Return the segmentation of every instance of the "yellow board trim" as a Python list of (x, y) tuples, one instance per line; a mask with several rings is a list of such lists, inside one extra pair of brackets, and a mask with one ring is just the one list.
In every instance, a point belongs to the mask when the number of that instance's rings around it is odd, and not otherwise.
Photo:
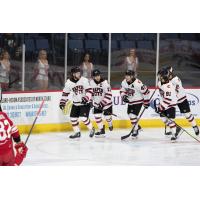
[[(68, 122), (69, 123), (55, 124), (37, 124), (34, 126), (33, 133), (53, 132), (70, 131), (72, 131), (72, 127), (70, 123)], [(155, 128), (164, 127), (164, 125), (161, 119), (141, 119), (139, 123), (142, 127), (149, 128)], [(114, 128), (131, 128), (131, 125), (130, 120), (113, 120), (113, 124)], [(26, 135), (29, 131), (31, 127), (31, 125), (18, 125), (18, 130), (19, 128), (20, 133), (25, 133)], [(176, 119), (175, 121), (181, 126), (186, 127), (190, 126), (190, 125), (186, 119)], [(82, 130), (86, 130), (87, 129), (85, 125), (82, 123), (80, 123), (80, 127)], [(197, 124), (200, 125), (200, 119), (196, 119)], [(96, 124), (97, 123), (93, 122), (93, 125), (97, 128)], [(106, 122), (106, 126), (107, 128), (107, 124)]]

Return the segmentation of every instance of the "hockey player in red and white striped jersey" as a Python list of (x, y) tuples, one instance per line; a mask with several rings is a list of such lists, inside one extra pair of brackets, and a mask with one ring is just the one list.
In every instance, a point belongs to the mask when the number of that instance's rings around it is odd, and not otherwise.
[(79, 125), (79, 117), (88, 128), (90, 132), (89, 136), (92, 137), (94, 136), (95, 130), (89, 118), (90, 107), (89, 103), (92, 97), (92, 89), (87, 78), (81, 76), (81, 71), (79, 67), (73, 67), (71, 71), (71, 78), (67, 80), (67, 81), (63, 90), (62, 97), (60, 101), (60, 109), (63, 110), (68, 99), (69, 94), (72, 93), (73, 95), (73, 104), (70, 115), (71, 122), (75, 134), (71, 135), (70, 137), (71, 139), (78, 138), (81, 136)]
[(199, 129), (193, 115), (192, 116), (191, 112), (188, 100), (187, 101), (187, 96), (185, 90), (182, 85), (182, 82), (179, 77), (174, 74), (173, 72), (173, 68), (170, 66), (166, 68), (169, 72), (169, 79), (175, 87), (178, 100), (177, 101), (177, 106), (179, 107), (180, 113), (184, 114), (185, 116), (185, 117), (192, 126), (196, 135), (199, 135)]
[(149, 106), (149, 101), (150, 95), (149, 97), (150, 92), (146, 85), (143, 84), (139, 79), (135, 78), (135, 72), (131, 70), (127, 70), (125, 74), (125, 78), (122, 82), (121, 85), (120, 94), (122, 98), (122, 100), (126, 103), (128, 103), (128, 107), (127, 112), (131, 121), (132, 125), (135, 126), (135, 129), (132, 134), (132, 137), (137, 137), (138, 133), (138, 124), (135, 123), (137, 122), (137, 117), (141, 109), (142, 105), (146, 108), (150, 107)]
[[(1, 111), (1, 107), (0, 110), (0, 166), (16, 166), (20, 165), (25, 157), (28, 150), (28, 149), (25, 144), (21, 141), (20, 136), (18, 129), (13, 123), (6, 113)], [(15, 154), (14, 149), (15, 147), (16, 152)], [(15, 143), (15, 145), (12, 144)]]
[(111, 131), (113, 130), (112, 119), (112, 94), (110, 85), (107, 80), (104, 80), (101, 75), (101, 72), (97, 69), (92, 71), (92, 78), (93, 78), (90, 82), (90, 84), (93, 90), (93, 97), (92, 97), (94, 109), (94, 114), (95, 120), (98, 126), (99, 131), (94, 134), (97, 136), (106, 134), (105, 133), (105, 127), (103, 124), (102, 118), (102, 114), (104, 114), (104, 115), (109, 127), (110, 132)]
[(159, 104), (155, 106), (156, 112), (159, 113), (162, 120), (166, 125), (167, 126), (169, 126), (172, 134), (171, 140), (174, 141), (176, 140), (179, 132), (180, 132), (180, 128), (176, 126), (175, 122), (172, 120), (175, 119), (176, 109), (175, 109), (177, 102), (177, 98), (175, 88), (171, 81), (170, 83), (169, 76), (169, 72), (165, 69), (163, 69), (158, 72), (159, 81), (158, 83), (158, 87), (160, 95), (160, 99)]

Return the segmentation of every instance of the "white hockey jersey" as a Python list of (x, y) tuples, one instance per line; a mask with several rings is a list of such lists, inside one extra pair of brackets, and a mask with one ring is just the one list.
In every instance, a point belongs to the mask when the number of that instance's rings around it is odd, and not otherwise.
[(72, 94), (72, 96), (73, 104), (79, 106), (84, 104), (80, 103), (82, 102), (82, 97), (86, 97), (88, 99), (88, 103), (89, 102), (92, 96), (92, 89), (87, 78), (82, 77), (76, 82), (70, 79), (69, 78), (65, 84), (62, 95), (62, 100), (61, 98), (60, 102), (66, 102), (68, 101), (68, 97), (71, 92)]
[(177, 103), (177, 97), (175, 87), (172, 83), (172, 82), (167, 83), (165, 84), (161, 84), (160, 80), (158, 83), (158, 87), (160, 95), (160, 106), (162, 110), (166, 110), (172, 107), (175, 107)]
[(126, 79), (124, 79), (121, 84), (120, 94), (122, 98), (125, 95), (129, 96), (128, 97), (129, 102), (128, 104), (130, 105), (144, 103), (149, 103), (149, 94), (150, 94), (149, 90), (146, 85), (145, 85), (138, 79), (136, 79), (133, 83), (129, 84), (127, 83)]
[(112, 107), (112, 94), (110, 85), (107, 80), (105, 80), (98, 84), (93, 80), (91, 80), (90, 83), (91, 86), (93, 91), (92, 100), (93, 98), (93, 103), (94, 107), (98, 107), (100, 102), (101, 102), (105, 105), (103, 109), (108, 109), (111, 105)]
[(181, 103), (186, 99), (187, 99), (185, 90), (182, 85), (182, 83), (179, 77), (175, 76), (176, 77), (172, 77), (174, 78), (170, 80), (175, 87), (177, 96), (178, 101), (177, 99), (177, 104)]

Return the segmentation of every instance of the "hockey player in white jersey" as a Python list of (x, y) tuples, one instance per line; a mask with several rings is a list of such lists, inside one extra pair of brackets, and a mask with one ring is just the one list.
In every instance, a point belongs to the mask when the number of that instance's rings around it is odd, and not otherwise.
[(110, 85), (107, 80), (104, 80), (101, 75), (101, 73), (98, 69), (94, 69), (92, 73), (92, 79), (90, 82), (90, 84), (93, 90), (93, 99), (92, 97), (94, 109), (94, 114), (95, 120), (98, 126), (99, 131), (95, 133), (96, 136), (105, 135), (105, 127), (102, 120), (102, 114), (104, 115), (109, 127), (110, 132), (111, 131), (113, 130), (112, 119), (112, 94)]
[(94, 137), (95, 130), (89, 118), (90, 106), (89, 102), (92, 96), (92, 89), (90, 85), (89, 86), (89, 81), (88, 79), (81, 76), (81, 71), (79, 67), (73, 67), (71, 71), (71, 78), (67, 80), (67, 81), (63, 90), (62, 97), (60, 101), (60, 109), (62, 109), (63, 110), (68, 99), (69, 94), (72, 93), (73, 95), (73, 104), (70, 115), (71, 125), (72, 123), (73, 129), (75, 134), (71, 135), (70, 138), (78, 138), (82, 135), (81, 134), (79, 126), (79, 117), (88, 128), (90, 132), (90, 137)]
[(160, 96), (159, 102), (155, 107), (156, 112), (159, 113), (162, 120), (166, 125), (167, 126), (169, 126), (172, 134), (171, 140), (174, 141), (176, 140), (179, 132), (180, 132), (180, 128), (176, 126), (175, 122), (173, 121), (175, 118), (176, 109), (175, 109), (177, 102), (177, 98), (175, 89), (174, 85), (170, 82), (169, 77), (169, 72), (165, 69), (163, 69), (158, 72), (159, 81), (158, 84), (159, 94), (160, 92), (159, 98)]
[(149, 101), (150, 95), (149, 97), (150, 92), (146, 85), (143, 84), (139, 79), (135, 78), (135, 72), (131, 70), (127, 70), (125, 74), (125, 78), (122, 82), (121, 85), (120, 94), (122, 98), (122, 100), (126, 103), (128, 103), (128, 107), (127, 112), (131, 121), (132, 125), (136, 127), (132, 133), (132, 138), (137, 137), (139, 132), (138, 133), (139, 127), (137, 123), (136, 125), (137, 119), (137, 117), (140, 112), (142, 105), (146, 108), (150, 107), (149, 106)]
[(192, 116), (191, 112), (188, 100), (187, 101), (187, 96), (185, 90), (182, 85), (182, 82), (179, 77), (174, 74), (173, 72), (173, 68), (170, 66), (166, 68), (169, 72), (169, 79), (175, 87), (178, 100), (177, 101), (177, 106), (179, 107), (180, 113), (184, 114), (185, 116), (185, 117), (192, 126), (196, 135), (199, 135), (199, 129), (193, 115)]

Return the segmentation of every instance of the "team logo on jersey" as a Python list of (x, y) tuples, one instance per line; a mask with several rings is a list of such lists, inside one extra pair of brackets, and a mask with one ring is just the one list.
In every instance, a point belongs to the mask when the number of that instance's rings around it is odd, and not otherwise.
[(73, 91), (76, 95), (81, 94), (83, 93), (83, 89), (84, 89), (82, 85), (78, 85), (73, 88), (72, 89)]
[(103, 92), (103, 89), (101, 88), (93, 88), (93, 95), (96, 96), (102, 96)]
[(127, 88), (126, 91), (129, 97), (130, 96), (134, 96), (135, 92), (135, 90), (133, 89)]

